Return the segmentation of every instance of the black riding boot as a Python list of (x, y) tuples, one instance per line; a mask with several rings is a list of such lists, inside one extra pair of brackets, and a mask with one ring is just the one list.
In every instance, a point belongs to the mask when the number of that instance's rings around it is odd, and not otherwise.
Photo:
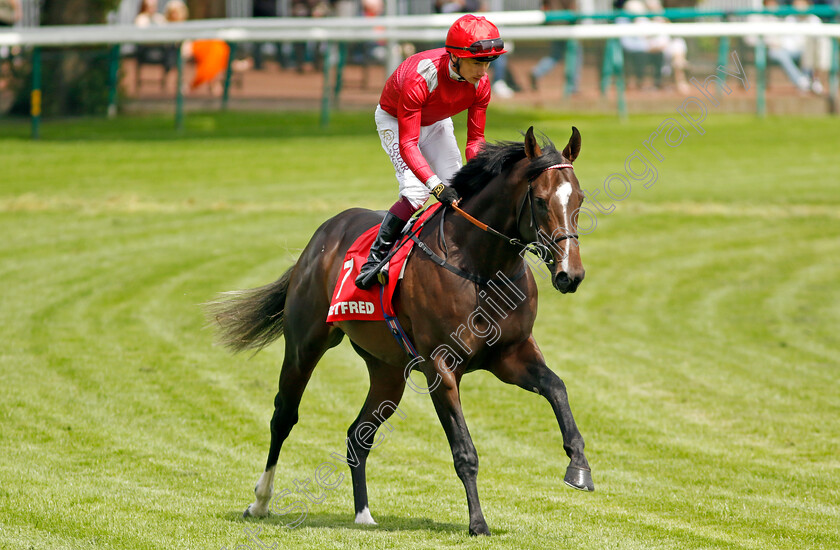
[(376, 282), (378, 272), (377, 268), (380, 263), (387, 255), (397, 240), (402, 230), (407, 222), (401, 219), (388, 211), (382, 223), (376, 238), (371, 247), (370, 253), (367, 260), (363, 265), (358, 276), (355, 280), (355, 283), (358, 288), (365, 289), (369, 288)]

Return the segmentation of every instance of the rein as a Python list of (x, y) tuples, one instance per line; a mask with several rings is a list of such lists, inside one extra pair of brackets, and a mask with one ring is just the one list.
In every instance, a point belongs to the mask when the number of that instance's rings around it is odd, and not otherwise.
[[(544, 253), (544, 249), (548, 247), (540, 231), (533, 205), (533, 186), (529, 183), (528, 194), (523, 197), (522, 203), (518, 209), (517, 222), (518, 223), (524, 203), (528, 200), (532, 218), (531, 222), (536, 231), (537, 242), (523, 243), (520, 239), (509, 237), (475, 218), (453, 203), (450, 205), (456, 212), (478, 228), (499, 238), (514, 246), (537, 255), (542, 260), (549, 265), (553, 265), (555, 261), (549, 253)], [(553, 244), (557, 244), (568, 238), (579, 238), (579, 234), (565, 234), (548, 241)], [(542, 173), (553, 169), (574, 168), (571, 163), (558, 163), (545, 168)]]

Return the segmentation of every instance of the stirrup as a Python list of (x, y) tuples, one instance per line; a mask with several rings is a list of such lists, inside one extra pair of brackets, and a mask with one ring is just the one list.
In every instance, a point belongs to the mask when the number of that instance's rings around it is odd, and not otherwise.
[[(357, 277), (355, 283), (358, 288), (367, 289), (371, 287), (376, 279), (383, 285), (387, 283), (387, 269), (384, 265), (379, 269), (373, 270), (385, 260), (398, 240), (399, 234), (407, 223), (390, 212), (387, 212), (374, 241), (371, 246), (369, 255), (361, 270), (364, 274)], [(365, 273), (365, 268), (370, 264), (374, 265)]]
[(374, 285), (377, 282), (384, 285), (382, 272), (386, 272), (384, 276), (386, 283), (387, 281), (387, 270), (385, 266), (378, 270), (375, 270), (375, 265), (371, 270), (363, 275), (359, 275), (354, 282), (357, 287), (364, 290), (368, 289)]

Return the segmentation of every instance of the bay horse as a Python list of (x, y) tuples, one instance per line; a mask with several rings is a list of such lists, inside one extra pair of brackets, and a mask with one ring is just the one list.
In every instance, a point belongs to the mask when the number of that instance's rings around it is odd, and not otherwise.
[[(219, 325), (220, 341), (234, 351), (261, 349), (284, 334), (286, 346), (270, 427), (271, 439), (266, 466), (255, 487), (255, 500), (246, 510), (244, 516), (267, 517), (280, 448), (298, 419), (299, 402), (312, 373), (323, 354), (347, 336), (369, 370), (370, 390), (359, 414), (348, 430), (347, 455), (353, 487), (356, 523), (375, 524), (368, 507), (365, 466), (377, 429), (395, 412), (407, 385), (418, 386), (409, 373), (418, 369), (426, 378), (428, 392), (451, 447), (455, 471), (466, 489), (470, 535), (491, 534), (481, 510), (477, 487), (478, 457), (461, 410), (459, 387), (463, 374), (480, 369), (488, 370), (502, 381), (544, 396), (553, 408), (570, 462), (563, 481), (575, 489), (593, 491), (594, 486), (580, 431), (575, 423), (563, 381), (549, 369), (532, 333), (537, 309), (537, 286), (532, 272), (525, 267), (524, 249), (536, 250), (549, 268), (554, 288), (563, 293), (574, 292), (585, 276), (575, 229), (577, 211), (585, 198), (571, 166), (582, 146), (576, 127), (561, 154), (547, 138), (540, 148), (530, 127), (523, 142), (489, 143), (455, 175), (451, 184), (459, 192), (462, 217), (443, 207), (435, 215), (442, 219), (424, 225), (418, 236), (430, 252), (413, 250), (394, 300), (399, 322), (421, 358), (406, 363), (408, 356), (383, 322), (357, 321), (325, 322), (336, 282), (342, 271), (346, 251), (361, 234), (381, 221), (384, 213), (361, 209), (346, 210), (320, 225), (295, 264), (275, 282), (256, 289), (226, 293), (209, 305), (208, 317)], [(436, 255), (445, 265), (428, 260)]]

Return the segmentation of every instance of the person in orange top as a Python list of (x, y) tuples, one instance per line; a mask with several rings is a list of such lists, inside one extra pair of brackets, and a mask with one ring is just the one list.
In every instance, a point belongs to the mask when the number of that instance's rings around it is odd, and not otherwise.
[(226, 42), (219, 40), (195, 40), (192, 45), (192, 55), (196, 63), (196, 71), (190, 87), (194, 90), (203, 84), (209, 83), (211, 87), (211, 91), (215, 91), (214, 87), (221, 86), (216, 77), (226, 70), (230, 53), (230, 48)]
[[(191, 43), (185, 42), (182, 52), (186, 57), (192, 57), (196, 64), (196, 71), (190, 86), (192, 91), (204, 84), (209, 84), (211, 92), (218, 96), (221, 92), (221, 83), (215, 78), (227, 68), (230, 52), (230, 48), (227, 43), (221, 40), (209, 39), (211, 40), (196, 40)], [(165, 14), (167, 21), (174, 23), (186, 21), (188, 17), (188, 8), (182, 0), (170, 0), (165, 7)]]

